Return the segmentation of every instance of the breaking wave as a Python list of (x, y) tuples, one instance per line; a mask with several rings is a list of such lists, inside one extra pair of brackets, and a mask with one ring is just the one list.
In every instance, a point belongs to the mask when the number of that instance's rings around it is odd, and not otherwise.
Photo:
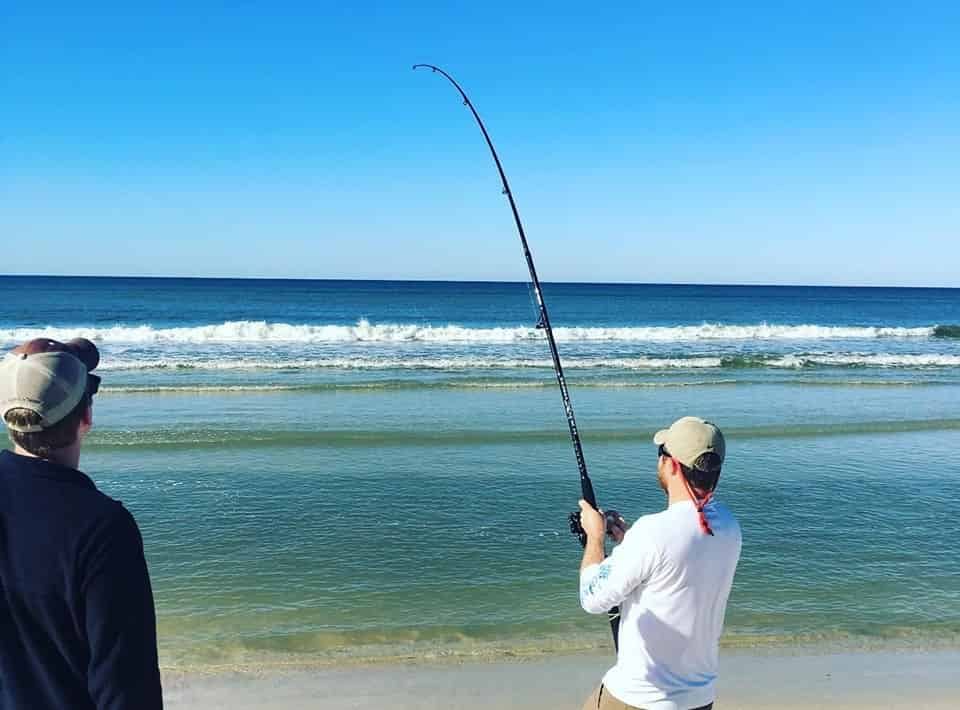
[[(238, 371), (243, 370), (292, 371), (335, 369), (342, 370), (415, 370), (456, 371), (479, 370), (553, 369), (550, 359), (479, 357), (468, 356), (440, 358), (426, 356), (421, 358), (371, 357), (339, 357), (304, 359), (206, 358), (175, 358), (132, 360), (106, 360), (99, 370), (121, 371), (156, 370)], [(843, 368), (931, 368), (960, 367), (960, 355), (936, 354), (838, 353), (818, 354), (657, 358), (652, 357), (598, 358), (564, 358), (564, 369), (599, 369), (636, 371), (657, 370), (748, 369), (755, 368), (797, 369), (822, 367)]]
[[(534, 327), (503, 327), (481, 328), (456, 325), (376, 324), (362, 319), (354, 325), (301, 325), (260, 321), (229, 321), (219, 324), (166, 328), (148, 325), (96, 327), (89, 326), (0, 329), (0, 341), (12, 343), (39, 337), (66, 339), (79, 336), (107, 344), (183, 343), (188, 344), (244, 343), (251, 344), (291, 342), (302, 343), (398, 343), (403, 342), (442, 343), (506, 343), (539, 340), (543, 335)], [(619, 327), (558, 327), (554, 329), (556, 340), (563, 342), (686, 342), (710, 340), (815, 340), (901, 338), (960, 337), (960, 327), (943, 325), (926, 327), (785, 325), (762, 323), (750, 325), (704, 323), (699, 325)]]

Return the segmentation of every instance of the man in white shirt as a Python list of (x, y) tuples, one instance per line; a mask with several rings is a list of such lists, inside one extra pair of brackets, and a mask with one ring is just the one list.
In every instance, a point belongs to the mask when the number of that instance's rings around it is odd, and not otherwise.
[(695, 417), (684, 417), (656, 434), (653, 442), (658, 445), (658, 480), (668, 497), (667, 510), (642, 517), (625, 533), (615, 530), (610, 534), (620, 543), (605, 560), (605, 518), (581, 499), (581, 524), (588, 537), (580, 572), (580, 602), (586, 612), (599, 614), (620, 605), (618, 661), (583, 707), (595, 710), (709, 710), (714, 700), (718, 663), (718, 647), (727, 602), (741, 548), (741, 528), (730, 510), (713, 499), (725, 453), (724, 436), (714, 424)]

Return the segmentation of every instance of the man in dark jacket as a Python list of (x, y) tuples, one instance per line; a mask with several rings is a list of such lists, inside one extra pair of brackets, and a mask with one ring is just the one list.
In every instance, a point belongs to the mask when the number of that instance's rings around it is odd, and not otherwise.
[(38, 338), (18, 347), (0, 360), (0, 412), (15, 450), (0, 452), (0, 710), (153, 710), (162, 708), (153, 598), (139, 530), (131, 514), (118, 502), (101, 493), (90, 479), (78, 469), (82, 441), (92, 425), (92, 399), (99, 385), (99, 377), (90, 373), (100, 361), (95, 345), (81, 338), (67, 343)]

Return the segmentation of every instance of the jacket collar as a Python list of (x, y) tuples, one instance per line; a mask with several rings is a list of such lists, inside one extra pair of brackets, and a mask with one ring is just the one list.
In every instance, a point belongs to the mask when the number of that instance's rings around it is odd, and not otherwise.
[(33, 457), (19, 455), (9, 450), (2, 450), (0, 454), (0, 468), (19, 473), (51, 479), (73, 484), (92, 489), (96, 489), (94, 482), (85, 474), (79, 470), (53, 463), (47, 460)]

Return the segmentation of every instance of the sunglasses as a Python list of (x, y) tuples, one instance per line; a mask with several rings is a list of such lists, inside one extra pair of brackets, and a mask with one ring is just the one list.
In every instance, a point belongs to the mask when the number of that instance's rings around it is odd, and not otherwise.
[(658, 447), (658, 458), (665, 457), (672, 458), (671, 454), (668, 451), (665, 446), (661, 444)]
[(99, 376), (88, 373), (86, 390), (85, 394), (92, 398), (99, 390), (101, 379)]

